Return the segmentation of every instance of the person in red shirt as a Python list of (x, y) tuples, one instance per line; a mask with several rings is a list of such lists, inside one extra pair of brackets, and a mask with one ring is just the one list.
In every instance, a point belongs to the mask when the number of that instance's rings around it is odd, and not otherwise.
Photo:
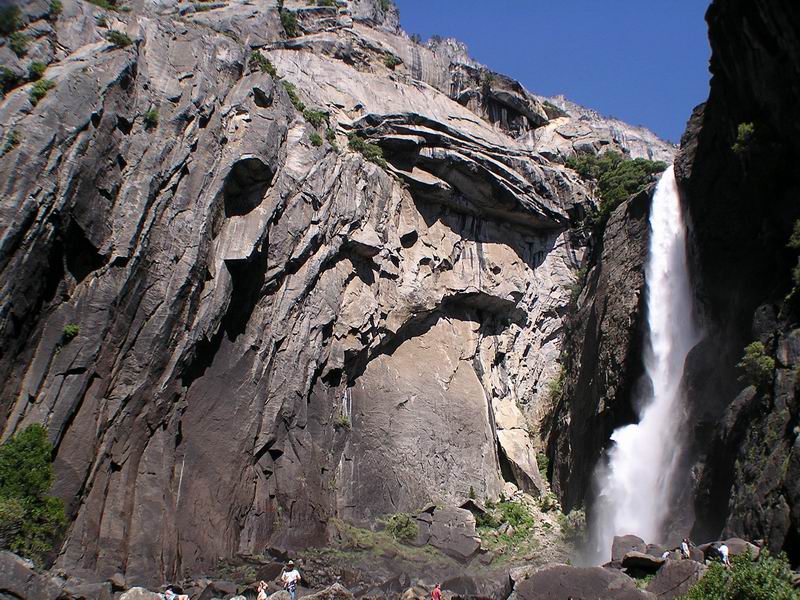
[(440, 585), (441, 584), (437, 583), (431, 593), (431, 596), (432, 600), (441, 600), (442, 596)]

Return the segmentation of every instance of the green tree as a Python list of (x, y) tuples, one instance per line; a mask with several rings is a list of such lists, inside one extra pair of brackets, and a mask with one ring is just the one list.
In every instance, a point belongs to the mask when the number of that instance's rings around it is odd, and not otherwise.
[(762, 342), (756, 341), (745, 347), (744, 355), (736, 366), (744, 372), (739, 380), (748, 383), (757, 387), (762, 387), (768, 383), (775, 368), (775, 362), (773, 358), (767, 355), (765, 347)]
[(766, 551), (762, 551), (757, 560), (753, 561), (749, 554), (733, 557), (731, 569), (727, 569), (719, 563), (713, 564), (702, 579), (692, 587), (688, 594), (684, 595), (683, 600), (799, 600), (800, 596), (793, 586), (789, 563), (783, 556), (773, 557)]
[(52, 550), (53, 542), (60, 534), (66, 523), (63, 504), (60, 499), (46, 495), (53, 481), (52, 458), (52, 446), (47, 439), (46, 429), (35, 423), (13, 436), (0, 446), (0, 542), (2, 546), (41, 564), (46, 554)]

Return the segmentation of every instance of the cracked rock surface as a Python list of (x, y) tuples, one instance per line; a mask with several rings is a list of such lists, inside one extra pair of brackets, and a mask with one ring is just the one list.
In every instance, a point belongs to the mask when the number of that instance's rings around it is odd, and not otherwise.
[[(0, 104), (0, 135), (18, 137), (0, 160), (1, 371), (4, 436), (34, 422), (45, 423), (55, 447), (56, 494), (65, 499), (70, 522), (57, 565), (106, 577), (123, 572), (131, 584), (152, 584), (189, 573), (236, 553), (324, 544), (331, 516), (363, 523), (383, 514), (464, 500), (471, 486), (480, 497), (496, 495), (507, 478), (534, 495), (544, 488), (535, 460), (548, 383), (557, 374), (563, 321), (586, 241), (574, 229), (595, 201), (574, 173), (531, 148), (530, 135), (550, 122), (541, 100), (501, 76), (492, 90), (481, 90), (481, 68), (452, 40), (425, 46), (413, 43), (376, 1), (350, 2), (335, 10), (287, 0), (286, 8), (298, 13), (301, 37), (285, 40), (275, 2), (214, 2), (203, 10), (171, 0), (131, 0), (129, 12), (108, 11), (81, 0), (64, 0), (61, 14), (48, 14), (48, 2), (34, 0), (23, 6), (23, 24), (32, 41), (23, 60), (0, 46), (1, 61), (22, 73), (30, 59), (42, 60), (54, 85), (36, 105), (30, 100), (31, 82), (10, 90)], [(357, 133), (384, 150), (386, 168), (347, 148), (347, 133)], [(294, 107), (283, 83), (292, 83), (307, 109), (326, 111), (325, 123), (316, 128)], [(282, 81), (250, 65), (253, 50), (272, 61)], [(132, 43), (119, 48), (105, 39), (109, 29), (126, 34)], [(386, 66), (387, 51), (402, 60), (394, 69)], [(66, 325), (77, 325), (77, 336), (64, 335)]]

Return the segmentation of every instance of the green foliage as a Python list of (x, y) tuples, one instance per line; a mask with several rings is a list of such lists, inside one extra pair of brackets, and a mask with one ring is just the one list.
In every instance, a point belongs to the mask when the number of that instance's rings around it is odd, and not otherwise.
[(21, 32), (15, 32), (10, 34), (8, 44), (10, 49), (19, 57), (24, 56), (27, 52), (27, 48), (30, 40), (26, 34)]
[(399, 541), (410, 541), (416, 538), (418, 532), (418, 528), (415, 519), (406, 513), (396, 513), (389, 517), (386, 524), (386, 531), (395, 539)]
[(565, 286), (570, 292), (570, 302), (576, 303), (584, 287), (587, 273), (588, 273), (588, 265), (583, 265), (576, 273), (576, 278), (574, 282)]
[(474, 500), (476, 499), (476, 494), (473, 486), (471, 484), (469, 488), (468, 498)]
[(88, 2), (106, 10), (118, 10), (118, 7), (111, 3), (107, 0), (87, 0)]
[(329, 115), (327, 111), (324, 111), (316, 109), (307, 108), (302, 111), (304, 117), (306, 121), (316, 128), (320, 127), (324, 123), (327, 121)]
[(566, 112), (554, 104), (549, 101), (543, 101), (543, 107), (548, 118), (549, 119), (553, 119), (561, 117), (567, 116)]
[(106, 33), (106, 39), (117, 48), (123, 48), (129, 46), (132, 42), (129, 36), (122, 32), (113, 30)]
[(421, 44), (422, 40), (422, 38), (420, 34), (414, 33), (409, 36), (410, 41), (415, 44)]
[(45, 63), (37, 61), (33, 61), (28, 67), (28, 78), (32, 81), (41, 79), (47, 67)]
[(394, 7), (394, 2), (391, 1), (393, 0), (380, 0), (379, 3), (380, 9), (385, 13), (387, 12)]
[(351, 150), (361, 153), (365, 158), (367, 160), (374, 163), (385, 169), (388, 165), (383, 155), (383, 152), (381, 147), (375, 144), (367, 142), (364, 138), (356, 134), (350, 134), (348, 145)]
[(567, 542), (575, 546), (582, 546), (587, 534), (587, 522), (584, 510), (573, 510), (567, 514), (560, 514), (558, 518), (561, 527), (562, 535)]
[(52, 463), (52, 445), (48, 442), (45, 428), (38, 424), (30, 426), (10, 438), (0, 446), (0, 541), (3, 547), (41, 563), (66, 523), (63, 504), (60, 499), (45, 495), (52, 483), (53, 478)]
[(143, 117), (144, 123), (145, 128), (149, 130), (154, 128), (158, 126), (159, 120), (159, 112), (155, 109), (150, 109), (144, 113)]
[(547, 478), (547, 473), (549, 466), (549, 458), (545, 452), (541, 451), (537, 453), (536, 458), (538, 469), (543, 479), (546, 480)]
[(738, 125), (736, 140), (732, 146), (732, 151), (736, 154), (744, 154), (750, 149), (755, 133), (755, 128), (753, 122), (743, 122)]
[(4, 66), (0, 66), (0, 88), (2, 88), (2, 92), (5, 93), (11, 90), (19, 84), (21, 79), (17, 73), (10, 69)]
[(95, 18), (96, 23), (97, 27), (103, 28), (107, 28), (108, 26), (108, 22), (106, 18), (102, 15), (97, 15)]
[(249, 61), (249, 67), (254, 70), (257, 69), (270, 75), (274, 79), (278, 78), (277, 72), (273, 64), (257, 50), (252, 50)]
[(21, 134), (16, 130), (12, 130), (7, 136), (5, 145), (2, 150), (2, 155), (4, 155), (11, 151), (15, 148), (21, 144), (22, 138)]
[(792, 233), (786, 246), (795, 250), (800, 250), (800, 220), (796, 220), (794, 224)]
[(204, 12), (213, 10), (220, 7), (218, 5), (210, 4), (192, 4), (193, 8), (195, 12)]
[(47, 79), (40, 79), (34, 84), (29, 93), (29, 99), (32, 105), (36, 105), (47, 93), (51, 89), (56, 85), (54, 81)]
[(775, 363), (774, 359), (766, 354), (766, 350), (762, 342), (756, 341), (746, 346), (744, 354), (737, 367), (743, 371), (740, 381), (748, 383), (757, 387), (762, 387), (768, 383), (772, 376), (775, 367)]
[(80, 331), (79, 325), (70, 323), (64, 326), (62, 334), (62, 339), (64, 343), (68, 343), (78, 335)]
[(336, 419), (334, 423), (334, 428), (349, 429), (352, 427), (350, 418), (344, 414), (339, 414)]
[(790, 565), (784, 556), (772, 557), (767, 550), (763, 550), (754, 562), (749, 554), (733, 557), (730, 570), (718, 563), (712, 564), (703, 578), (693, 586), (682, 600), (798, 600), (800, 596), (793, 586)]
[(481, 81), (480, 79), (482, 93), (485, 96), (490, 94), (494, 85), (496, 78), (492, 72), (488, 71), (484, 71), (481, 75)]
[(318, 132), (314, 131), (310, 136), (310, 141), (312, 145), (313, 146), (317, 147), (322, 146), (323, 142), (322, 138), (319, 134)]
[(337, 7), (337, 4), (336, 0), (317, 0), (316, 4), (320, 7)]
[(329, 127), (325, 133), (325, 138), (332, 147), (338, 148), (336, 141), (336, 133), (334, 129)]
[(551, 379), (547, 386), (547, 397), (549, 402), (553, 405), (559, 401), (563, 394), (563, 387), (566, 376), (566, 372), (563, 365), (559, 365), (559, 370), (555, 377)]
[(296, 86), (288, 81), (284, 80), (282, 84), (291, 102), (294, 106), (299, 112), (303, 112), (306, 108), (299, 96)]
[(638, 158), (633, 160), (627, 159), (617, 152), (610, 151), (601, 155), (587, 154), (581, 154), (567, 159), (566, 165), (574, 170), (584, 179), (596, 181), (600, 200), (600, 209), (595, 219), (596, 226), (603, 227), (614, 209), (631, 196), (640, 191), (649, 183), (653, 181), (653, 175), (661, 172), (667, 168), (666, 163)]
[(291, 38), (298, 37), (299, 33), (298, 28), (297, 18), (294, 12), (281, 8), (279, 10), (281, 23), (287, 36)]
[(392, 70), (394, 70), (398, 65), (402, 64), (402, 60), (397, 56), (390, 52), (386, 51), (384, 54), (384, 58), (383, 60), (386, 67)]
[(0, 8), (0, 35), (7, 36), (11, 34), (22, 27), (21, 12), (18, 6), (14, 4), (10, 4)]
[(63, 4), (61, 0), (51, 0), (49, 4), (49, 9), (48, 16), (51, 18), (56, 18), (62, 13), (63, 9)]

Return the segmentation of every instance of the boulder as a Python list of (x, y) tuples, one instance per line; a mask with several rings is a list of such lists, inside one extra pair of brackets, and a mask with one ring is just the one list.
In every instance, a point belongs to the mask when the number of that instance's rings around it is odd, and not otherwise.
[(449, 507), (434, 510), (430, 531), (429, 544), (439, 549), (444, 553), (458, 560), (467, 561), (475, 555), (480, 547), (480, 539), (476, 534), (474, 517), (470, 511), (464, 509)]
[(646, 549), (646, 553), (657, 557), (661, 557), (666, 550), (668, 549), (660, 545), (652, 544), (647, 544)]
[(113, 600), (113, 595), (112, 586), (110, 582), (96, 583), (88, 583), (80, 581), (68, 581), (63, 590), (68, 595), (71, 600)]
[(636, 551), (632, 551), (625, 554), (622, 560), (622, 568), (651, 573), (656, 573), (661, 567), (665, 563), (665, 559), (645, 553)]
[(619, 571), (596, 567), (575, 567), (563, 565), (549, 565), (538, 570), (517, 585), (509, 600), (624, 600), (649, 600), (651, 595), (639, 589), (631, 578)]
[(655, 577), (645, 589), (654, 595), (660, 600), (672, 600), (683, 596), (703, 575), (706, 570), (705, 566), (693, 560), (667, 560), (663, 566), (658, 570)]
[(198, 600), (211, 600), (217, 597), (230, 596), (236, 594), (238, 590), (236, 584), (232, 582), (223, 580), (216, 580), (209, 583), (200, 595)]
[(343, 586), (337, 583), (333, 585), (313, 594), (304, 597), (305, 600), (353, 600), (353, 594)]
[(126, 581), (124, 574), (117, 572), (108, 579), (108, 580), (112, 587), (113, 591), (122, 591), (127, 588)]
[(282, 589), (269, 595), (268, 600), (292, 600), (289, 594), (286, 590)]
[(622, 561), (625, 555), (630, 552), (638, 552), (645, 553), (647, 550), (647, 546), (642, 538), (632, 535), (627, 535), (623, 536), (615, 536), (612, 545), (612, 562), (618, 561)]
[(482, 575), (474, 574), (463, 574), (449, 579), (442, 582), (442, 590), (451, 592), (454, 598), (480, 598), (490, 600), (506, 600), (513, 589), (511, 578), (508, 572), (499, 572)]
[(727, 545), (729, 550), (730, 557), (746, 554), (748, 551), (753, 559), (757, 558), (760, 552), (760, 548), (757, 546), (740, 538), (730, 538), (721, 542)]
[(159, 594), (140, 587), (134, 587), (122, 594), (119, 598), (119, 600), (163, 600), (163, 596)]
[(61, 586), (53, 579), (44, 574), (38, 573), (34, 568), (32, 563), (10, 552), (2, 551), (0, 555), (0, 597), (8, 597), (26, 599), (47, 600), (60, 598), (62, 590)]

